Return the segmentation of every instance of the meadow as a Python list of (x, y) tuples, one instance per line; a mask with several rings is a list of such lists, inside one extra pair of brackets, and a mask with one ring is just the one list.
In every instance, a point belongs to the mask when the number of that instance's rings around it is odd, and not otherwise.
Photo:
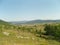
[[(19, 25), (5, 24), (0, 24), (0, 45), (60, 45), (60, 41), (58, 41), (59, 39), (52, 38), (55, 37), (51, 35), (53, 34), (49, 35), (49, 33), (47, 36), (47, 30), (48, 30), (50, 30), (50, 28), (49, 26), (47, 25), (53, 25), (57, 26), (55, 25), (60, 25), (58, 24), (51, 24), (45, 25), (47, 24), (31, 24), (23, 25)], [(49, 28), (49, 29), (47, 27), (48, 26)], [(60, 28), (60, 27), (59, 26), (59, 28)], [(51, 29), (52, 29), (53, 28), (51, 28)], [(50, 32), (50, 33), (51, 33), (52, 32)], [(58, 33), (57, 32), (57, 34), (58, 34)], [(60, 38), (60, 37), (59, 36), (59, 38)]]

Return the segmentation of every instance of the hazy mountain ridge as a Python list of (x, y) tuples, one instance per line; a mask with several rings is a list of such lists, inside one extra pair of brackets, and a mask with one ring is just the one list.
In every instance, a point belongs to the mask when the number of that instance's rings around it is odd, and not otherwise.
[(59, 23), (60, 21), (60, 20), (32, 20), (30, 21), (20, 21), (10, 22), (13, 24), (30, 24), (41, 23), (48, 23), (52, 22)]

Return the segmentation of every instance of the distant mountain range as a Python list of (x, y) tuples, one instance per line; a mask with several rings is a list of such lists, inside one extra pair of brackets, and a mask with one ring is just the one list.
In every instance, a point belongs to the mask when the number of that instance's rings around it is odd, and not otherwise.
[(33, 20), (29, 21), (14, 21), (9, 23), (16, 24), (33, 24), (44, 23), (50, 23), (54, 22), (55, 23), (60, 23), (60, 20)]
[(4, 25), (11, 24), (34, 24), (45, 23), (60, 23), (60, 20), (37, 20), (25, 21), (14, 21), (8, 22), (1, 20), (0, 19), (0, 24), (6, 24)]

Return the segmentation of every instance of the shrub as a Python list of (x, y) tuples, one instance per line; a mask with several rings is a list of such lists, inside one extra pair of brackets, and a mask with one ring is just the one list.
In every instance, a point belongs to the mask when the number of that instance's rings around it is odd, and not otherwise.
[(44, 34), (49, 35), (54, 36), (54, 37), (59, 39), (60, 37), (60, 25), (45, 25), (45, 29), (43, 29), (47, 32)]

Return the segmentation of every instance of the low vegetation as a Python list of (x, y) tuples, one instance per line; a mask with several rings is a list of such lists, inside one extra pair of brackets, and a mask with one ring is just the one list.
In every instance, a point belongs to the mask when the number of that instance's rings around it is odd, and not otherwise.
[[(60, 36), (60, 24), (40, 24), (30, 25), (32, 24), (28, 25), (16, 25), (4, 24), (0, 24), (0, 45), (60, 45), (60, 38), (59, 40)], [(7, 23), (7, 22), (6, 21), (6, 23)]]

